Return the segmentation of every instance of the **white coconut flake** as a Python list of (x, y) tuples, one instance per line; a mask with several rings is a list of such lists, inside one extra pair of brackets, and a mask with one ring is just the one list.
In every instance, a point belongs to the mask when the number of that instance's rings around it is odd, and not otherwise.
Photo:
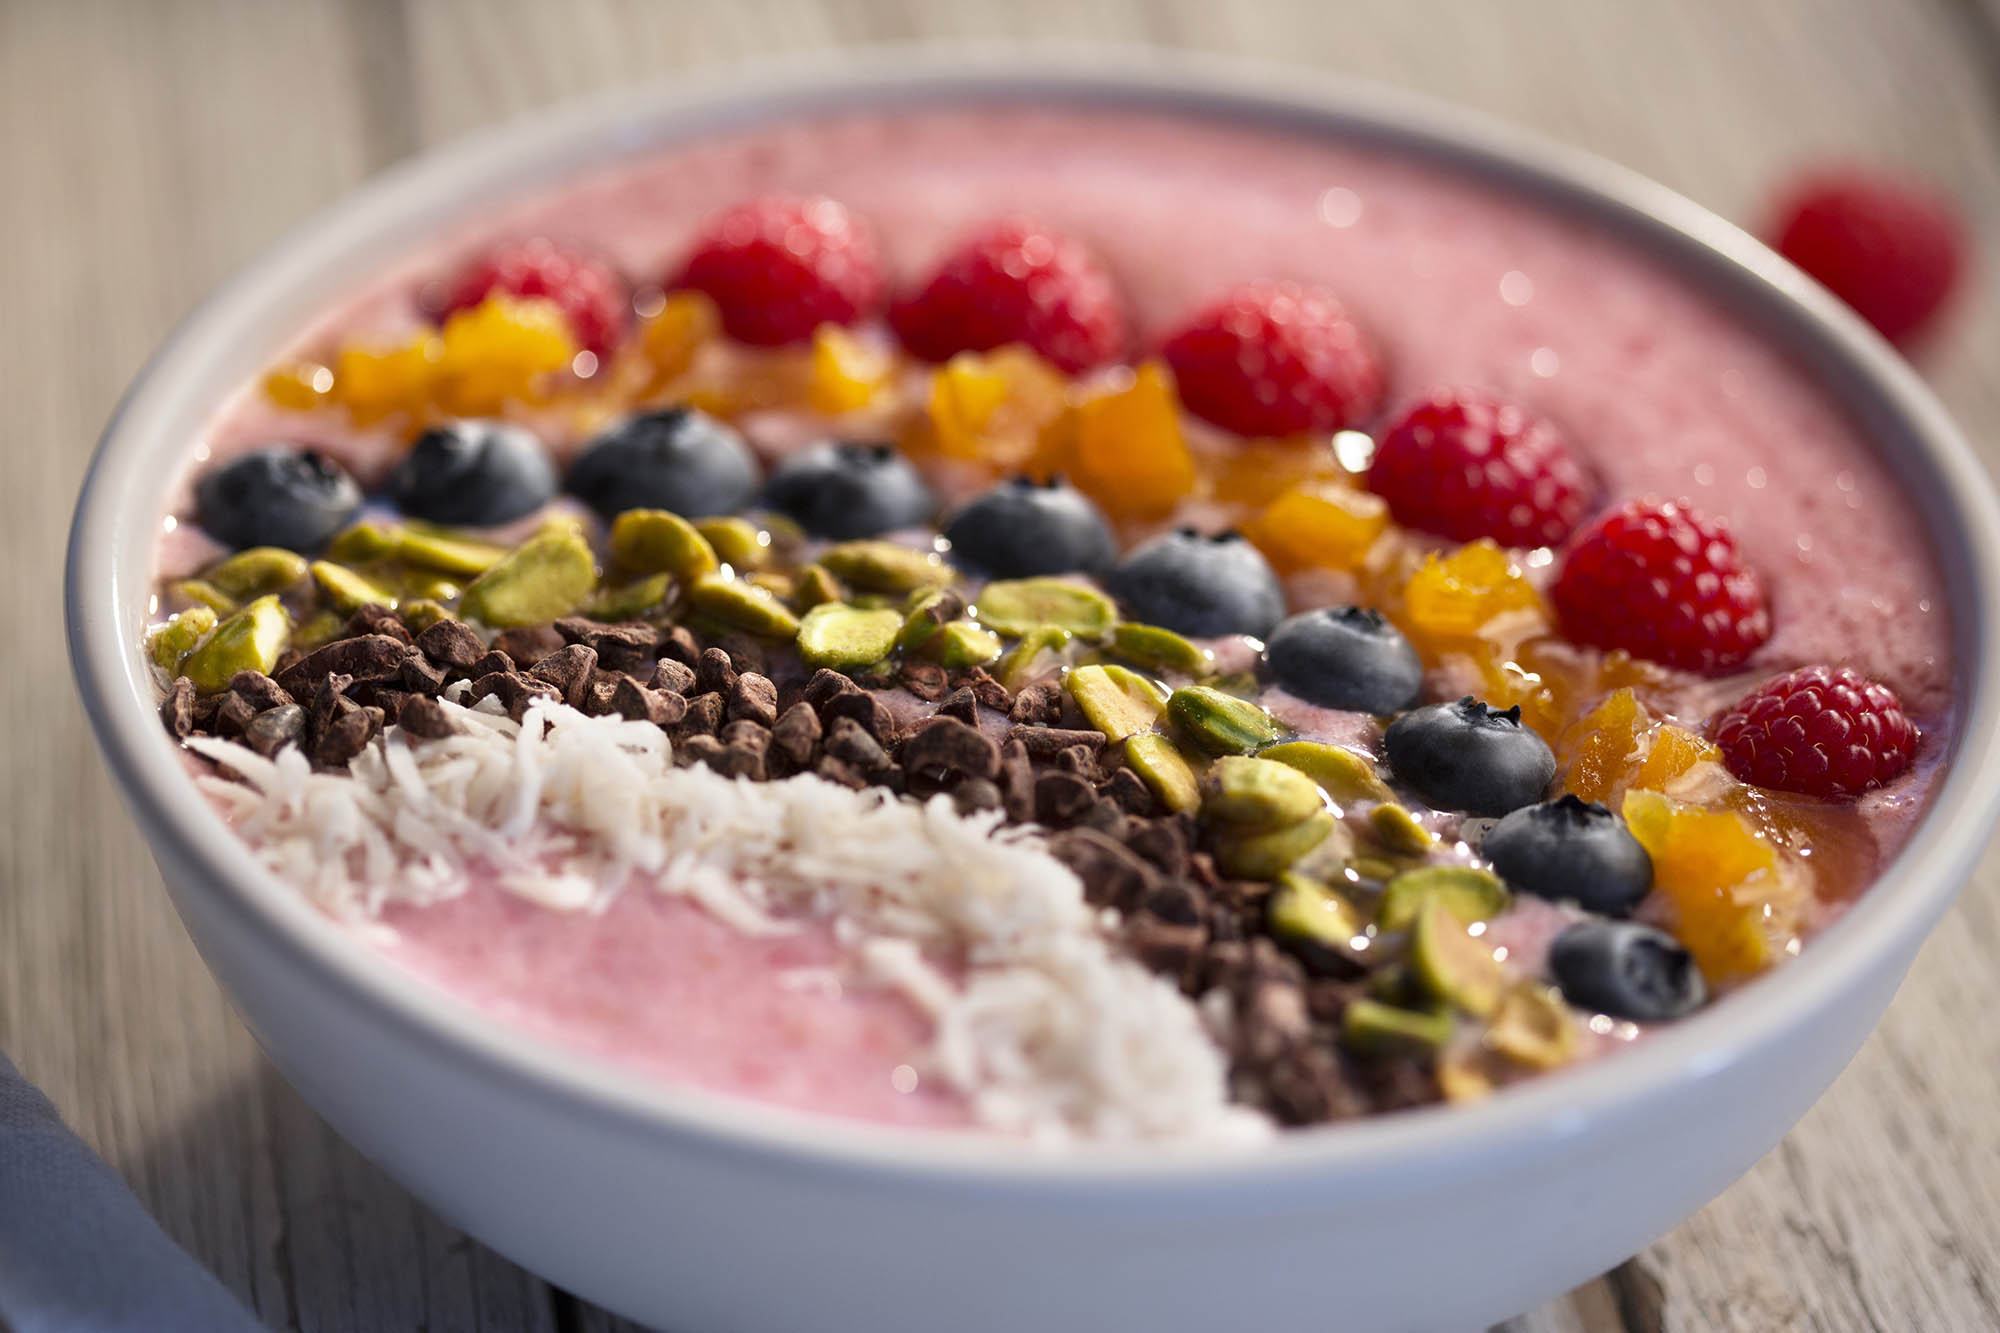
[(1039, 1142), (1256, 1140), (1271, 1131), (1266, 1118), (1227, 1102), (1226, 1063), (1202, 1014), (1173, 986), (1115, 950), (1074, 874), (1049, 854), (1036, 831), (1004, 826), (998, 812), (960, 815), (945, 796), (920, 803), (805, 776), (761, 784), (673, 763), (669, 741), (657, 727), (536, 700), (517, 725), (489, 698), (468, 709), (456, 686), (441, 701), (455, 734), (422, 740), (391, 726), (342, 772), (314, 772), (295, 748), (267, 760), (235, 742), (195, 736), (186, 745), (240, 775), (241, 781), (201, 780), (268, 867), (333, 915), (368, 923), (388, 904), (427, 905), (465, 892), (477, 867), (505, 890), (552, 911), (600, 910), (631, 882), (692, 899), (723, 922), (752, 935), (785, 932), (805, 918), (827, 923), (861, 973), (902, 993), (935, 1024), (928, 1073), (962, 1094), (981, 1124)]

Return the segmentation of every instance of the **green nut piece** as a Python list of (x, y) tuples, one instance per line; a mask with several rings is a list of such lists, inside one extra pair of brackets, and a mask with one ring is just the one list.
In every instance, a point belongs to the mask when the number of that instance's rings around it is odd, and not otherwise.
[[(689, 591), (690, 600), (695, 609), (730, 627), (754, 634), (777, 638), (794, 638), (800, 631), (800, 620), (783, 602), (767, 590), (740, 579), (732, 579), (718, 573), (704, 575), (694, 581)], [(894, 622), (889, 632), (892, 641), (895, 627), (901, 624), (901, 617), (890, 611), (887, 616)]]
[(1412, 814), (1400, 804), (1389, 802), (1377, 806), (1368, 812), (1368, 824), (1374, 839), (1384, 850), (1392, 853), (1415, 856), (1425, 854), (1436, 845), (1436, 838), (1418, 822)]
[(202, 638), (217, 627), (220, 618), (213, 609), (205, 605), (195, 605), (171, 617), (153, 632), (148, 643), (149, 654), (156, 664), (169, 673), (176, 673), (183, 658), (199, 644)]
[(1278, 723), (1259, 706), (1211, 687), (1196, 685), (1174, 690), (1167, 703), (1167, 712), (1179, 729), (1198, 747), (1212, 755), (1243, 754), (1278, 740), (1284, 734)]
[(832, 575), (854, 588), (865, 592), (906, 593), (922, 588), (941, 586), (951, 582), (952, 570), (934, 553), (879, 540), (859, 540), (834, 546), (823, 553), (820, 562)]
[(573, 612), (589, 599), (596, 585), (595, 559), (588, 543), (575, 525), (551, 525), (504, 556), (466, 590), (459, 610), (462, 618), (496, 628), (511, 628), (545, 624)]
[(337, 610), (350, 613), (364, 605), (373, 604), (394, 608), (398, 602), (396, 595), (366, 577), (335, 563), (322, 560), (311, 562), (310, 569), (312, 577), (329, 603)]
[(324, 558), (346, 565), (361, 565), (383, 559), (395, 553), (402, 539), (400, 528), (371, 520), (364, 520), (353, 525), (335, 536), (325, 549)]
[(203, 694), (214, 694), (226, 689), (233, 675), (248, 669), (270, 674), (287, 643), (291, 625), (289, 615), (275, 594), (258, 598), (222, 622), (180, 664), (180, 672)]
[(1491, 1018), (1485, 1039), (1487, 1046), (1517, 1063), (1540, 1071), (1567, 1064), (1574, 1056), (1581, 1038), (1573, 1015), (1556, 990), (1536, 982), (1523, 981), (1505, 990)]
[(304, 556), (281, 548), (267, 546), (250, 548), (236, 553), (206, 571), (205, 580), (228, 597), (240, 603), (262, 596), (283, 591), (300, 582), (307, 574), (308, 562)]
[(443, 620), (452, 618), (446, 608), (437, 601), (421, 598), (403, 602), (398, 609), (399, 616), (413, 634), (418, 634)]
[(1212, 838), (1211, 849), (1218, 867), (1229, 877), (1273, 881), (1324, 842), (1331, 833), (1336, 821), (1331, 813), (1323, 810), (1299, 822), (1272, 830), (1255, 832), (1220, 831)]
[(1134, 623), (1120, 623), (1112, 630), (1111, 649), (1117, 656), (1148, 669), (1197, 676), (1204, 675), (1213, 663), (1213, 654), (1172, 631), (1149, 625)]
[(1113, 665), (1084, 665), (1070, 669), (1064, 682), (1068, 691), (1088, 721), (1114, 743), (1153, 729), (1165, 709), (1167, 692), (1152, 681), (1124, 667)]
[(1289, 741), (1260, 750), (1258, 756), (1295, 768), (1313, 780), (1338, 804), (1345, 806), (1362, 801), (1390, 802), (1395, 797), (1366, 758), (1342, 747), (1311, 741)]
[(846, 595), (838, 580), (822, 565), (814, 563), (800, 569), (795, 581), (794, 602), (803, 611), (818, 605), (845, 600)]
[(870, 666), (885, 659), (893, 649), (903, 618), (894, 609), (866, 610), (840, 603), (827, 603), (811, 608), (798, 623), (797, 646), (807, 666), (847, 670)]
[(1344, 896), (1306, 877), (1288, 873), (1280, 877), (1278, 885), (1266, 902), (1270, 929), (1284, 940), (1350, 957), (1355, 939), (1365, 935), (1366, 923), (1357, 909)]
[(969, 621), (951, 621), (925, 644), (924, 652), (948, 670), (957, 671), (991, 663), (1001, 655), (1001, 643), (998, 637)]
[(240, 607), (238, 601), (204, 579), (185, 579), (174, 582), (168, 589), (170, 597), (193, 606), (203, 606), (221, 616), (231, 615)]
[(1203, 817), (1245, 831), (1288, 827), (1324, 810), (1324, 799), (1318, 786), (1295, 769), (1255, 757), (1229, 756), (1216, 760), (1203, 780)]
[(401, 560), (437, 572), (467, 578), (482, 574), (507, 554), (505, 546), (463, 537), (431, 525), (412, 522), (404, 526), (397, 534), (395, 554)]
[(1365, 855), (1354, 857), (1347, 866), (1356, 878), (1382, 885), (1394, 878), (1400, 868), (1395, 862), (1386, 858)]
[(1052, 626), (1041, 626), (1021, 637), (999, 664), (999, 679), (1008, 690), (1017, 692), (1041, 673), (1056, 664), (1046, 660), (1047, 655), (1061, 655), (1074, 638), (1067, 630)]
[(1155, 733), (1147, 732), (1132, 736), (1125, 743), (1125, 762), (1144, 782), (1162, 804), (1176, 813), (1192, 813), (1200, 807), (1200, 791), (1197, 777), (1187, 760), (1169, 738)]
[(964, 610), (963, 600), (954, 592), (944, 589), (921, 589), (911, 595), (906, 616), (895, 643), (897, 651), (912, 652), (922, 649), (946, 623), (957, 618)]
[(1428, 897), (1414, 921), (1409, 958), (1415, 976), (1429, 994), (1480, 1018), (1494, 1014), (1500, 1000), (1505, 977), (1490, 945), (1469, 933), (1467, 927), (1441, 898)]
[(635, 620), (660, 606), (673, 593), (674, 577), (666, 573), (655, 573), (615, 587), (602, 590), (586, 608), (584, 614), (593, 620), (612, 622)]
[(732, 516), (720, 516), (696, 520), (693, 526), (721, 561), (742, 574), (762, 568), (770, 559), (771, 535), (746, 519)]
[(1454, 1019), (1448, 1008), (1423, 1011), (1400, 1008), (1362, 997), (1349, 1002), (1343, 1016), (1343, 1043), (1357, 1054), (1369, 1057), (1426, 1057), (1436, 1054), (1452, 1038)]
[(716, 551), (694, 526), (671, 512), (654, 509), (630, 509), (618, 515), (611, 527), (608, 547), (615, 563), (621, 568), (639, 574), (667, 573), (684, 582), (718, 570), (721, 562)]
[(1488, 871), (1468, 866), (1426, 866), (1400, 872), (1389, 879), (1378, 909), (1378, 926), (1386, 931), (1407, 929), (1418, 918), (1425, 903), (1433, 898), (1443, 903), (1457, 921), (1467, 925), (1491, 919), (1507, 907), (1510, 897), (1502, 879)]
[(1022, 636), (1041, 626), (1055, 626), (1080, 637), (1096, 639), (1108, 634), (1116, 620), (1115, 604), (1096, 589), (1053, 577), (991, 582), (978, 592), (973, 613), (983, 625), (1005, 636)]

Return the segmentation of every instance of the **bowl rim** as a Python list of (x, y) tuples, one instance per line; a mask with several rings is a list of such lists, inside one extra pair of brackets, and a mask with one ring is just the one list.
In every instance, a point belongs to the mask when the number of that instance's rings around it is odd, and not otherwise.
[[(1471, 111), (1366, 80), (1216, 55), (1067, 45), (919, 45), (774, 58), (597, 93), (473, 132), (396, 165), (313, 215), (224, 281), (168, 335), (137, 375), (106, 426), (82, 487), (67, 549), (65, 615), (73, 672), (102, 752), (162, 861), (202, 872), (179, 891), (207, 894), (263, 947), (459, 1069), (607, 1127), (796, 1170), (933, 1183), (990, 1194), (1029, 1191), (1114, 1200), (1163, 1190), (1325, 1181), (1330, 1173), (1387, 1183), (1418, 1164), (1431, 1168), (1564, 1144), (1674, 1088), (1753, 1057), (1919, 942), (1961, 888), (2000, 808), (2000, 649), (2000, 500), (1967, 443), (1911, 368), (1862, 322), (1791, 265), (1715, 214), (1627, 169)], [(455, 216), (475, 194), (498, 198), (702, 135), (821, 111), (1040, 99), (1158, 111), (1282, 128), (1412, 152), (1607, 221), (1656, 254), (1703, 268), (1701, 281), (1810, 355), (1822, 389), (1881, 419), (1867, 433), (1907, 478), (1912, 501), (1932, 529), (1953, 607), (1957, 728), (1943, 777), (1911, 838), (1866, 892), (1797, 959), (1733, 997), (1613, 1057), (1536, 1078), (1474, 1105), (1437, 1106), (1285, 1133), (1260, 1146), (1104, 1145), (1049, 1155), (996, 1136), (865, 1124), (664, 1082), (544, 1038), (513, 1032), (375, 955), (255, 862), (193, 786), (156, 718), (155, 692), (133, 632), (146, 594), (127, 573), (135, 541), (149, 547), (174, 441), (160, 424), (192, 394), (180, 387), (282, 292), (368, 248), (407, 257), (409, 228)]]

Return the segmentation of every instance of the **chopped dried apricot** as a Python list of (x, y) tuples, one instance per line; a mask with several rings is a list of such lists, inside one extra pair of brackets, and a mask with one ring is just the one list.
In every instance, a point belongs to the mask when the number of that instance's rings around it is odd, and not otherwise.
[(719, 316), (713, 303), (705, 294), (691, 291), (678, 291), (668, 295), (657, 312), (644, 320), (639, 331), (637, 345), (650, 371), (652, 387), (658, 387), (686, 372), (692, 364), (697, 352), (720, 332)]
[(424, 331), (399, 346), (376, 349), (351, 345), (340, 348), (335, 363), (331, 398), (343, 405), (357, 424), (366, 425), (399, 414), (418, 421), (428, 415), (443, 355), (443, 341)]
[(1309, 568), (1352, 569), (1360, 565), (1389, 522), (1386, 504), (1373, 494), (1329, 481), (1307, 481), (1283, 491), (1242, 530), (1281, 574)]
[(442, 335), (442, 354), (437, 364), (436, 404), (451, 415), (482, 415), (496, 413), (509, 401), (537, 401), (547, 377), (570, 367), (578, 351), (567, 317), (555, 303), (539, 299), (521, 300), (495, 295), (475, 307), (455, 313), (446, 321)]
[(996, 472), (1018, 469), (1041, 449), (1043, 434), (1064, 412), (1067, 383), (1056, 369), (1024, 347), (1008, 346), (986, 353), (959, 353), (932, 375), (925, 435), (918, 448), (954, 459), (985, 464)]
[(1650, 751), (1630, 782), (1633, 787), (1663, 792), (1673, 780), (1682, 776), (1699, 764), (1721, 762), (1721, 753), (1717, 747), (1697, 734), (1672, 724), (1665, 724), (1656, 731)]
[(330, 368), (314, 363), (305, 362), (274, 370), (265, 379), (263, 385), (266, 396), (278, 406), (295, 411), (311, 410), (329, 401), (334, 384), (334, 375)]
[(866, 344), (838, 325), (826, 324), (817, 329), (812, 342), (808, 401), (814, 411), (828, 415), (840, 415), (866, 407), (888, 383), (893, 364), (885, 350)]
[(1548, 618), (1541, 597), (1521, 569), (1497, 543), (1484, 537), (1441, 556), (1434, 553), (1426, 557), (1404, 589), (1404, 612), (1408, 629), (1420, 649), (1430, 647), (1434, 652), (1452, 643), (1477, 637), (1503, 615), (1519, 615), (1523, 629), (1545, 627)]
[(1636, 789), (1626, 793), (1622, 808), (1628, 826), (1653, 859), (1654, 889), (1672, 906), (1672, 929), (1712, 982), (1727, 982), (1752, 976), (1775, 961), (1795, 922), (1799, 890), (1786, 873), (1775, 848), (1735, 811), (1706, 809), (1677, 802), (1658, 793)]
[(1080, 401), (1075, 407), (1071, 463), (1074, 483), (1114, 517), (1156, 517), (1167, 513), (1195, 488), (1195, 462), (1180, 428), (1179, 409), (1169, 374), (1159, 362), (1147, 361), (1118, 383)]
[(1562, 734), (1557, 749), (1564, 762), (1560, 777), (1563, 789), (1586, 801), (1609, 802), (1625, 784), (1654, 720), (1629, 687), (1615, 690)]
[(1262, 507), (1272, 504), (1288, 491), (1319, 481), (1329, 481), (1346, 475), (1324, 439), (1243, 440), (1222, 452), (1203, 457), (1198, 464), (1207, 482), (1209, 496), (1220, 503)]

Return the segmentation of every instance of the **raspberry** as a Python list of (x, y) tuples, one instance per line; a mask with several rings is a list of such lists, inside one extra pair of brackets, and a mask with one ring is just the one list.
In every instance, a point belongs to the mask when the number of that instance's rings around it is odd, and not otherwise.
[(1508, 546), (1558, 545), (1567, 538), (1586, 512), (1592, 488), (1555, 427), (1517, 406), (1477, 393), (1440, 390), (1411, 407), (1381, 438), (1368, 478), (1370, 488), (1385, 499), (1398, 522), (1464, 542), (1487, 536)]
[(1829, 798), (1852, 798), (1903, 773), (1913, 760), (1919, 734), (1891, 690), (1848, 669), (1816, 666), (1799, 669), (1765, 683), (1741, 700), (1718, 721), (1714, 735), (1730, 771), (1741, 781), (1763, 787)]
[(871, 237), (840, 203), (826, 198), (794, 199), (766, 198), (743, 203), (714, 217), (707, 223), (672, 287), (700, 291), (715, 301), (724, 331), (737, 341), (758, 346), (777, 346), (805, 341), (822, 324), (850, 325), (880, 304), (882, 282)]
[(1963, 236), (1954, 214), (1941, 199), (1903, 183), (1870, 174), (1847, 171), (1822, 173), (1799, 182), (1781, 202), (1771, 234), (1776, 248), (1853, 308), (1892, 342), (1905, 345), (1928, 325), (1954, 287), (1962, 266)]
[(624, 337), (631, 302), (624, 280), (607, 264), (539, 237), (495, 247), (453, 278), (438, 314), (441, 325), (455, 312), (478, 306), (495, 293), (522, 299), (544, 299), (558, 306), (568, 321), (571, 333), (578, 346), (602, 358)]
[(1333, 297), (1322, 290), (1283, 284), (1241, 286), (1199, 313), (1165, 342), (1162, 353), (1176, 377), (1182, 403), (1193, 413), (1239, 435), (1272, 437), (1343, 429), (1356, 424), (1377, 409), (1384, 387), (1384, 375), (1374, 347)]
[(1770, 618), (1757, 572), (1743, 564), (1727, 525), (1693, 511), (1685, 502), (1632, 501), (1603, 518), (1574, 539), (1550, 593), (1570, 639), (1687, 670), (1712, 674), (1741, 664), (1770, 636)]
[(1068, 374), (1076, 374), (1119, 356), (1126, 344), (1125, 322), (1112, 280), (1093, 254), (1078, 241), (1028, 223), (999, 223), (971, 237), (948, 256), (924, 287), (893, 305), (889, 321), (908, 351), (927, 361), (941, 362), (962, 351), (987, 351), (1010, 343), (1022, 343)]

